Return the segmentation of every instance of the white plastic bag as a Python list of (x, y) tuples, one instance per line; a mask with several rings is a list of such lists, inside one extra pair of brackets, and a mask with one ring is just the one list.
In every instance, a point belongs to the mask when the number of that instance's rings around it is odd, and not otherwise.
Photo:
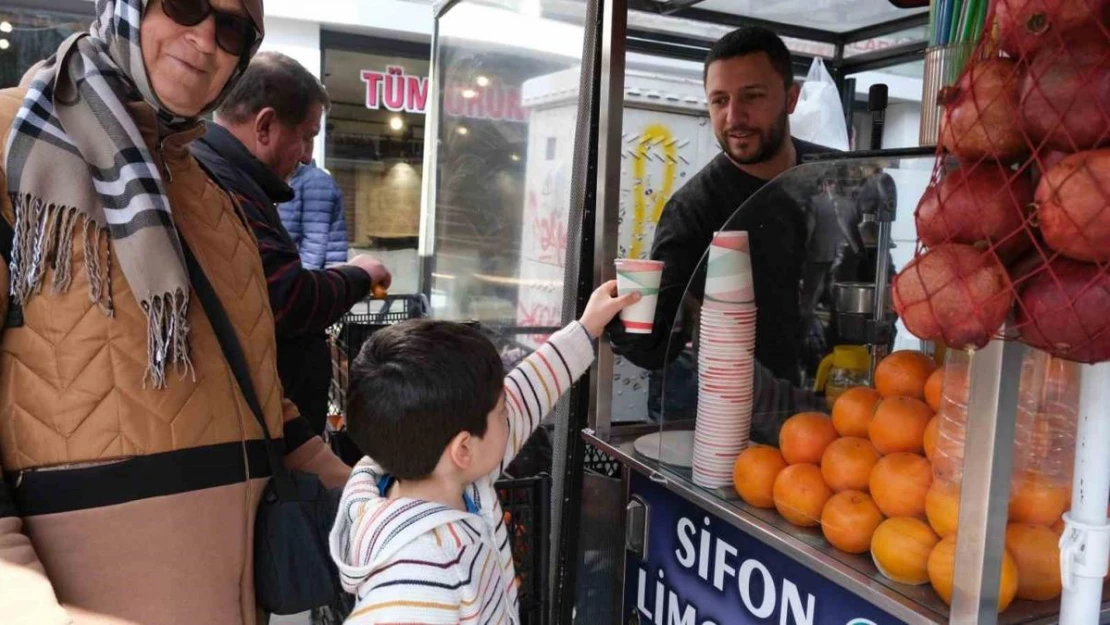
[(801, 88), (799, 100), (794, 112), (790, 117), (791, 133), (793, 137), (833, 149), (847, 151), (849, 147), (847, 126), (841, 98), (834, 81), (820, 58), (815, 58)]

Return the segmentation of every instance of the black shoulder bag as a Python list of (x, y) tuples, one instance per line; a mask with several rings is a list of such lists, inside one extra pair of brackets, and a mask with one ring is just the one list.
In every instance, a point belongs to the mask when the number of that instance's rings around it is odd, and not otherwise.
[(341, 489), (327, 490), (315, 475), (289, 470), (283, 464), (283, 445), (271, 437), (251, 380), (243, 352), (232, 325), (216, 293), (183, 238), (179, 236), (194, 291), (200, 300), (243, 395), (262, 430), (272, 473), (257, 511), (254, 540), (254, 573), (256, 600), (261, 608), (272, 614), (295, 614), (328, 604), (341, 594), (337, 568), (330, 558), (328, 536), (337, 514)]

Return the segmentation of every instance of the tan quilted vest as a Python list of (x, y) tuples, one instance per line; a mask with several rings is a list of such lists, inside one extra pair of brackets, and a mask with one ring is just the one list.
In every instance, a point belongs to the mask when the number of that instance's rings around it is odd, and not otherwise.
[[(147, 350), (146, 321), (113, 255), (110, 278), (116, 316), (107, 318), (91, 300), (84, 271), (73, 270), (73, 283), (65, 293), (51, 294), (48, 286), (24, 308), (24, 326), (6, 329), (0, 342), (0, 462), (5, 472), (43, 467), (105, 461), (155, 453), (261, 438), (261, 431), (241, 395), (198, 299), (193, 295), (189, 312), (191, 357), (196, 379), (168, 373), (166, 389), (143, 388), (143, 376)], [(166, 185), (176, 224), (212, 283), (237, 330), (271, 433), (280, 438), (284, 416), (281, 389), (276, 366), (274, 328), (266, 281), (256, 243), (228, 196), (208, 179), (185, 148), (198, 132), (167, 136), (162, 149), (173, 180)], [(0, 137), (5, 137), (25, 92), (16, 89), (0, 91)], [(155, 129), (153, 112), (141, 105), (132, 110), (154, 154)], [(0, 209), (10, 221), (13, 212), (5, 189), (0, 189)], [(82, 245), (76, 241), (73, 259), (76, 267), (84, 267)], [(7, 304), (8, 269), (2, 266), (0, 290)]]

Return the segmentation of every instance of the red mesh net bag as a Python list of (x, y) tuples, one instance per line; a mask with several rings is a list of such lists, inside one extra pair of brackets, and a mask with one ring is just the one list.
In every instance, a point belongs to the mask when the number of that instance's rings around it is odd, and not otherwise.
[(1110, 0), (992, 0), (984, 33), (957, 83), (938, 94), (944, 110), (932, 180), (915, 213), (919, 243), (915, 257), (895, 278), (892, 286), (894, 306), (908, 329), (917, 336), (958, 348), (983, 347), (1010, 318), (1013, 337), (1061, 358), (1090, 364), (1110, 359)]

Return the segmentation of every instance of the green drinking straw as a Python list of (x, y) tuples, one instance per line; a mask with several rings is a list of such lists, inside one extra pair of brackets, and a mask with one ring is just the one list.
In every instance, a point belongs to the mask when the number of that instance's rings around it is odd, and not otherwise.
[(976, 28), (976, 24), (980, 24), (980, 16), (984, 3), (980, 0), (969, 0), (970, 8), (966, 13), (960, 38), (961, 43), (974, 41), (980, 33)]
[(978, 3), (978, 10), (973, 31), (973, 36), (979, 38), (983, 33), (986, 21), (986, 17), (989, 9), (989, 3), (984, 0), (976, 0)]
[(957, 43), (956, 38), (959, 34), (958, 30), (960, 17), (964, 4), (962, 0), (953, 0), (952, 10), (950, 12), (948, 22), (946, 29), (946, 43)]
[(930, 3), (929, 15), (928, 38), (931, 46), (937, 46), (937, 27), (936, 29), (938, 5), (944, 0), (931, 0)]

